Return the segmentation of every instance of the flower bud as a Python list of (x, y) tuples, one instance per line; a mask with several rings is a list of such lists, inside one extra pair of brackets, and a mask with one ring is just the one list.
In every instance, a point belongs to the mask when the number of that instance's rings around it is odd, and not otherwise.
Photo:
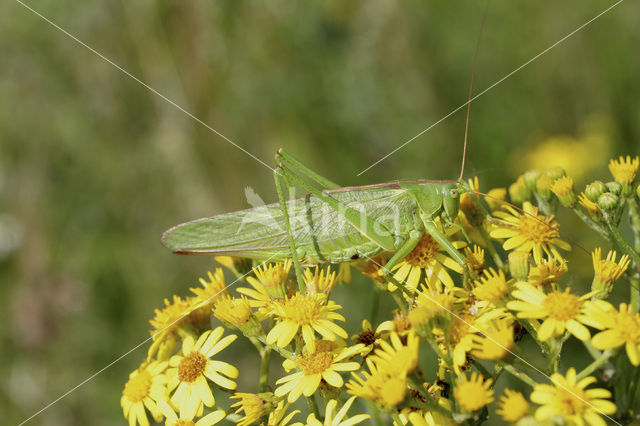
[(509, 186), (508, 192), (512, 202), (516, 204), (522, 204), (526, 201), (530, 200), (532, 196), (532, 191), (528, 189), (524, 182), (522, 175), (513, 184)]
[(529, 190), (533, 191), (536, 187), (536, 183), (542, 174), (540, 171), (536, 170), (530, 170), (526, 172), (525, 172), (523, 176), (523, 179), (526, 186)]
[(526, 280), (528, 276), (529, 272), (529, 260), (530, 256), (528, 251), (519, 250), (515, 250), (508, 253), (509, 270), (512, 276), (518, 280)]
[(560, 178), (566, 176), (566, 174), (565, 170), (561, 167), (555, 167), (545, 171), (545, 175), (549, 176), (555, 180)]
[(568, 176), (563, 177), (558, 179), (552, 184), (551, 189), (556, 195), (560, 201), (565, 207), (572, 208), (576, 205), (578, 201), (577, 196), (573, 189), (574, 182), (572, 178)]
[(589, 200), (593, 202), (597, 202), (599, 198), (607, 189), (604, 183), (598, 180), (597, 180), (587, 186), (584, 192), (586, 196)]
[(541, 176), (538, 180), (536, 184), (536, 193), (546, 200), (550, 200), (552, 196), (551, 187), (556, 178), (550, 175), (545, 173), (545, 174)]
[(597, 203), (600, 209), (606, 212), (610, 212), (614, 210), (618, 205), (619, 197), (616, 195), (609, 192), (606, 192), (599, 197)]
[(605, 185), (607, 189), (607, 191), (616, 195), (619, 196), (622, 194), (622, 185), (616, 182), (607, 182)]

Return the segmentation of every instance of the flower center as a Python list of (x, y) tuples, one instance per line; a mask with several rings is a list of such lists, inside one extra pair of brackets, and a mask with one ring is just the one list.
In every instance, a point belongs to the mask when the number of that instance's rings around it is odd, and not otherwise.
[(292, 321), (293, 321), (299, 325), (308, 325), (314, 320), (320, 317), (322, 313), (322, 307), (317, 298), (298, 293), (284, 302), (282, 306), (284, 311), (283, 317)]
[(375, 331), (371, 330), (368, 330), (361, 332), (358, 336), (357, 342), (360, 343), (364, 344), (366, 346), (373, 345), (375, 342), (377, 337)]
[(557, 403), (559, 407), (561, 412), (566, 415), (571, 415), (578, 414), (582, 412), (584, 408), (584, 402), (582, 401), (584, 398), (582, 390), (578, 388), (574, 388), (570, 390), (574, 393), (573, 394), (564, 389), (558, 389), (557, 399)]
[(180, 419), (176, 421), (175, 426), (195, 426), (195, 423), (191, 420), (186, 420)]
[(578, 315), (580, 306), (580, 301), (577, 296), (569, 293), (568, 290), (562, 293), (554, 292), (548, 295), (543, 302), (543, 306), (546, 310), (551, 318), (560, 321), (566, 321), (574, 318)]
[(431, 237), (428, 233), (425, 233), (420, 241), (412, 251), (403, 260), (414, 267), (425, 268), (429, 267), (431, 263), (440, 249), (440, 247), (436, 240)]
[(332, 365), (333, 361), (333, 354), (330, 352), (318, 352), (306, 356), (302, 359), (301, 364), (305, 375), (308, 376), (321, 373), (325, 371)]
[(143, 369), (139, 374), (132, 378), (126, 383), (124, 388), (123, 395), (127, 397), (133, 403), (141, 401), (149, 395), (149, 390), (151, 385), (152, 379), (150, 373)]
[(181, 381), (190, 383), (196, 380), (204, 371), (207, 361), (207, 359), (199, 352), (195, 352), (195, 351), (184, 357), (178, 366), (178, 376)]
[(554, 238), (558, 237), (557, 224), (549, 222), (553, 219), (537, 216), (532, 217), (528, 215), (522, 215), (519, 220), (519, 230), (521, 234), (531, 241), (533, 241), (539, 244), (548, 244), (552, 242)]

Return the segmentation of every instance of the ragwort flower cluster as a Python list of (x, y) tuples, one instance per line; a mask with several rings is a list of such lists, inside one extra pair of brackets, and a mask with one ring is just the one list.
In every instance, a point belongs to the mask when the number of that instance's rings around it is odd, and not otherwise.
[[(461, 195), (459, 216), (453, 223), (438, 219), (435, 225), (461, 255), (456, 257), (426, 232), (410, 253), (388, 270), (385, 266), (393, 253), (383, 253), (336, 266), (320, 265), (303, 269), (298, 285), (293, 262), (267, 263), (224, 257), (217, 260), (239, 279), (238, 288), (228, 288), (224, 269), (217, 269), (185, 298), (174, 296), (151, 319), (153, 343), (144, 362), (129, 376), (120, 401), (128, 424), (210, 425), (226, 420), (242, 425), (352, 425), (364, 422), (401, 425), (506, 424), (532, 424), (601, 425), (639, 420), (640, 346), (640, 190), (636, 177), (640, 163), (639, 157), (622, 157), (609, 163), (612, 182), (592, 181), (578, 194), (574, 180), (560, 168), (527, 171), (508, 188), (494, 188), (483, 195), (478, 178), (468, 181), (469, 192)], [(580, 225), (598, 235), (607, 246), (584, 249), (561, 233), (557, 216), (560, 206), (574, 213)], [(247, 372), (248, 356), (232, 349), (239, 336), (256, 348), (258, 364)], [(352, 268), (361, 272), (367, 286), (357, 290), (335, 285), (350, 280)], [(272, 357), (278, 357), (282, 370), (272, 371)], [(346, 297), (367, 288), (361, 298)], [(593, 244), (591, 239), (581, 239), (581, 244)]]

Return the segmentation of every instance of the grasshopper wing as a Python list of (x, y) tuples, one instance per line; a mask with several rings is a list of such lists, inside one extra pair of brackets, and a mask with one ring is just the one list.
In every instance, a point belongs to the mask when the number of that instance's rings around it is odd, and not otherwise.
[[(279, 202), (249, 209), (196, 220), (175, 226), (164, 233), (162, 239), (163, 245), (180, 254), (227, 255), (257, 259), (282, 260), (291, 256), (284, 219)], [(361, 251), (371, 256), (381, 249), (365, 237), (338, 212), (316, 197), (308, 195), (287, 202), (292, 231), (298, 248), (304, 253), (301, 260), (308, 265), (328, 261), (339, 261), (345, 257)], [(414, 210), (413, 200), (404, 189), (379, 187), (373, 188), (355, 187), (348, 190), (338, 190), (328, 192), (337, 200), (366, 214), (380, 223), (394, 235), (402, 235)]]

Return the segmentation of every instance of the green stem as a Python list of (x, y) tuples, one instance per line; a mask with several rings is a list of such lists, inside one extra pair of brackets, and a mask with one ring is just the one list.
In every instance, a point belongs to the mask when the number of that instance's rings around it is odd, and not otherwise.
[(580, 380), (588, 376), (601, 366), (607, 362), (609, 358), (613, 355), (613, 351), (606, 350), (595, 360), (579, 373), (576, 377), (577, 380)]
[(618, 228), (611, 221), (607, 221), (608, 227), (613, 238), (622, 251), (630, 257), (636, 267), (640, 267), (640, 254), (633, 249), (622, 236)]
[(260, 376), (259, 383), (259, 393), (266, 392), (268, 389), (269, 370), (271, 355), (271, 349), (265, 346), (261, 352), (262, 361), (261, 362)]
[(630, 406), (632, 407), (635, 399), (638, 386), (640, 379), (640, 368), (636, 367), (634, 375), (630, 384), (629, 390), (629, 394), (624, 412), (626, 412)]
[(558, 339), (553, 339), (550, 347), (549, 358), (549, 362), (548, 366), (552, 373), (557, 373), (558, 371), (560, 359), (560, 353), (562, 349), (564, 341), (568, 338), (568, 332), (565, 333), (562, 338)]
[(589, 340), (585, 341), (582, 341), (585, 347), (591, 356), (594, 360), (599, 358), (602, 354), (602, 352), (597, 349), (591, 344)]
[(487, 232), (484, 226), (479, 226), (478, 228), (482, 236), (486, 243), (487, 248), (497, 268), (504, 270), (504, 263), (502, 259), (499, 255), (491, 238)]
[(375, 328), (375, 326), (377, 319), (379, 308), (380, 299), (380, 295), (381, 291), (377, 285), (373, 287), (372, 299), (370, 309), (370, 313), (369, 317), (373, 328)]
[(515, 377), (532, 387), (535, 387), (538, 383), (527, 375), (527, 374), (517, 369), (511, 365), (505, 363), (501, 363), (505, 371), (506, 371)]
[(320, 416), (318, 408), (317, 403), (313, 394), (310, 396), (306, 397), (308, 405), (309, 408), (312, 413), (315, 414), (316, 418), (322, 421), (321, 417)]
[(371, 413), (376, 424), (376, 425), (380, 426), (384, 426), (386, 424), (385, 423), (379, 410), (375, 403), (369, 400), (365, 399), (364, 400), (368, 408)]
[(492, 378), (493, 380), (493, 376), (479, 361), (475, 360), (474, 359), (473, 364), (485, 378)]
[(635, 197), (631, 196), (628, 200), (628, 202), (630, 209), (629, 211), (631, 227), (634, 233), (634, 245), (636, 250), (640, 250), (640, 207)]
[(611, 242), (611, 239), (606, 230), (587, 215), (584, 210), (576, 206), (572, 209), (579, 218), (588, 226), (606, 239)]

